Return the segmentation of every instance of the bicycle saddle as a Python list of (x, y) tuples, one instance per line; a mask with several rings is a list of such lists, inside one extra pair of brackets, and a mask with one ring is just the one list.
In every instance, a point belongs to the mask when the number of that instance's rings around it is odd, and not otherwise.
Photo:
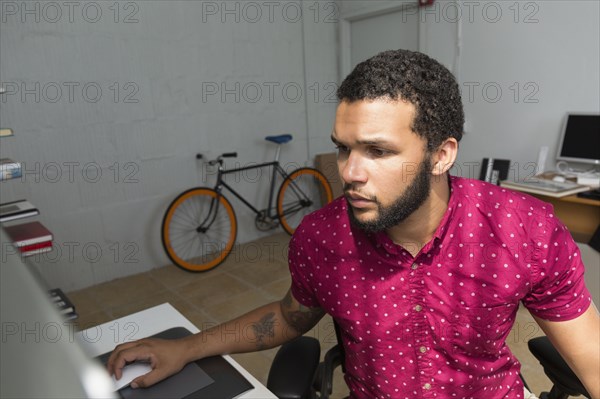
[(583, 385), (580, 381), (550, 342), (546, 336), (532, 339), (528, 341), (528, 346), (531, 352), (538, 360), (543, 367), (545, 373), (556, 387), (563, 392), (573, 396), (583, 395), (587, 397), (591, 397)]
[(286, 143), (292, 140), (292, 135), (286, 134), (282, 134), (284, 135), (269, 136), (265, 137), (265, 140), (270, 141), (274, 143), (281, 144)]

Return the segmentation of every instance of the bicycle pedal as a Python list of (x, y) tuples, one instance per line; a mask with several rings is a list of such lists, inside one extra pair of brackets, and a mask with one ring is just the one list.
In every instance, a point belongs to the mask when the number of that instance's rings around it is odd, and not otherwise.
[(279, 221), (270, 217), (266, 215), (266, 211), (261, 211), (257, 216), (255, 219), (255, 225), (258, 230), (263, 231), (268, 231), (274, 229), (279, 226)]

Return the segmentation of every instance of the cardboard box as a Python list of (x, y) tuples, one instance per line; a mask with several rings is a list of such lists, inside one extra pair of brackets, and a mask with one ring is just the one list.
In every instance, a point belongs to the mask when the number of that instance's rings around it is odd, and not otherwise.
[(315, 167), (322, 173), (323, 173), (328, 180), (331, 186), (334, 198), (340, 197), (343, 193), (343, 184), (340, 177), (338, 172), (337, 161), (337, 154), (333, 152), (331, 153), (319, 154), (315, 156)]

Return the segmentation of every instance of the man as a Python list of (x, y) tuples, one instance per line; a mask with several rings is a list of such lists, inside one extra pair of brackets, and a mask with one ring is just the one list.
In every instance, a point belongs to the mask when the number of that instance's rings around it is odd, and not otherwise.
[[(551, 206), (528, 196), (474, 180), (450, 177), (448, 173), (456, 157), (464, 119), (458, 85), (448, 70), (423, 54), (401, 50), (384, 52), (358, 65), (341, 85), (332, 139), (338, 149), (338, 164), (345, 195), (304, 219), (291, 241), (289, 255), (292, 286), (284, 299), (253, 311), (233, 321), (179, 341), (143, 340), (118, 346), (108, 362), (109, 371), (119, 377), (126, 362), (142, 359), (150, 359), (154, 371), (135, 380), (133, 386), (146, 387), (180, 370), (189, 361), (211, 355), (258, 350), (277, 346), (307, 332), (328, 312), (339, 324), (345, 349), (346, 380), (354, 398), (423, 398), (436, 397), (523, 398), (527, 393), (518, 377), (520, 365), (505, 344), (520, 302), (526, 306), (592, 395), (600, 398), (600, 320), (583, 281), (583, 267), (577, 247), (563, 225), (554, 217)], [(239, 340), (223, 340), (221, 332), (240, 326), (252, 326), (252, 333)]]

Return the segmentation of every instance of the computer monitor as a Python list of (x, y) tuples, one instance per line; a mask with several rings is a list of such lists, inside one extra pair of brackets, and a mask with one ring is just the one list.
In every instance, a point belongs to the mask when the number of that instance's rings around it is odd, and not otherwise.
[(0, 398), (116, 398), (112, 381), (104, 367), (96, 360), (87, 355), (75, 338), (75, 326), (63, 320), (56, 307), (51, 303), (47, 292), (34, 269), (33, 265), (24, 263), (17, 249), (13, 247), (3, 228), (0, 228), (0, 256), (2, 260), (0, 266), (0, 319), (2, 330), (2, 338), (0, 344)]
[(600, 114), (580, 114), (570, 113), (566, 115), (561, 134), (557, 156), (557, 160), (576, 162), (600, 165)]

